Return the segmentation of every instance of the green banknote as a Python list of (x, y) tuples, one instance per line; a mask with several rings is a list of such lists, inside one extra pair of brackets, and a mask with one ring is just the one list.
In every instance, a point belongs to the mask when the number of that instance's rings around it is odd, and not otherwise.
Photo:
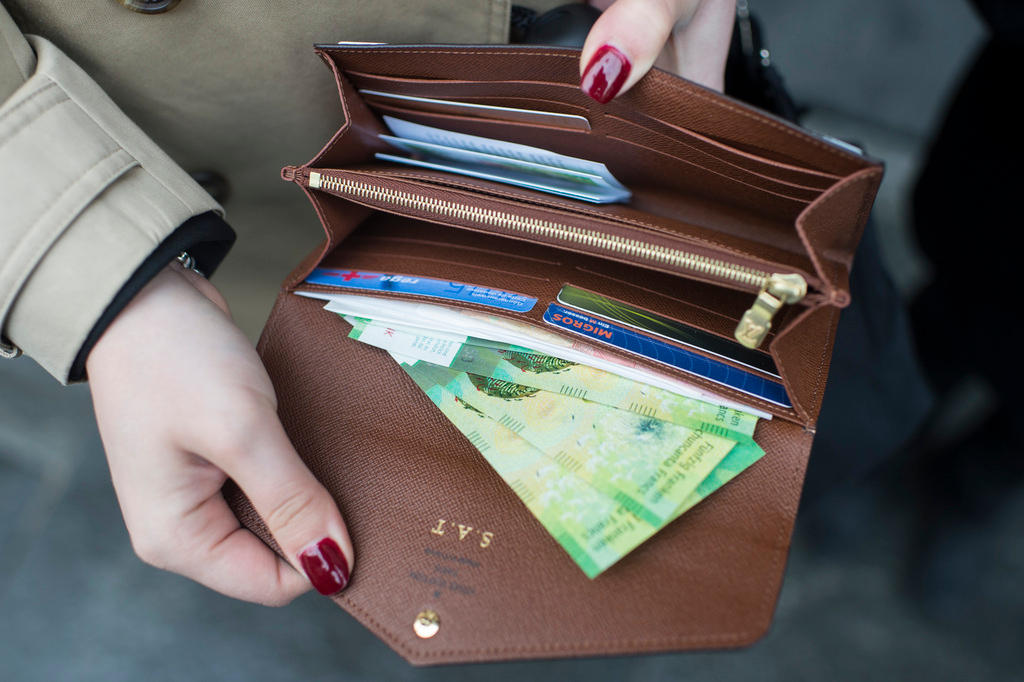
[(372, 321), (350, 318), (353, 328), (350, 337), (391, 351), (411, 354), (425, 362), (586, 400), (695, 429), (736, 441), (751, 441), (758, 417), (739, 410), (676, 394), (666, 390), (621, 377), (606, 371), (542, 354), (528, 348), (470, 337), (461, 337), (438, 332), (432, 334), (395, 326), (375, 325)]
[[(524, 347), (435, 330), (405, 327), (345, 316), (354, 325), (350, 337), (389, 350), (437, 406), (491, 464), (535, 516), (590, 578), (599, 574), (670, 521), (682, 515), (764, 455), (752, 438), (756, 416), (679, 395), (601, 370), (555, 358)], [(681, 426), (680, 432), (697, 433), (697, 440), (680, 443), (674, 452), (671, 437), (648, 443), (636, 437), (637, 427), (646, 421), (649, 425), (665, 420), (669, 429)], [(632, 458), (644, 456), (648, 479), (623, 474), (623, 466), (642, 474)], [(679, 472), (670, 466), (675, 455), (687, 462), (685, 477), (670, 485)], [(608, 450), (622, 451), (622, 455), (619, 468), (608, 465)], [(547, 422), (535, 419), (538, 414), (548, 417)], [(658, 463), (652, 471), (648, 458)]]
[(678, 509), (735, 445), (734, 441), (697, 430), (591, 402), (500, 380), (465, 373), (434, 365), (417, 363), (406, 369), (421, 387), (436, 384), (509, 429), (653, 526), (659, 528), (674, 517)]
[(763, 456), (765, 451), (752, 441), (738, 443), (700, 483), (697, 487), (683, 502), (673, 517), (673, 520), (691, 509), (735, 477)]
[(473, 344), (471, 340), (462, 345), (449, 365), (453, 369), (515, 383), (594, 402), (695, 429), (734, 440), (750, 440), (757, 422), (757, 417), (735, 409), (680, 395), (584, 365), (565, 361), (518, 347), (499, 349)]
[(645, 522), (616, 502), (598, 491), (508, 429), (469, 406), (435, 383), (426, 382), (420, 387), (450, 421), (486, 459), (526, 506), (590, 579), (594, 578), (656, 532), (656, 528)]

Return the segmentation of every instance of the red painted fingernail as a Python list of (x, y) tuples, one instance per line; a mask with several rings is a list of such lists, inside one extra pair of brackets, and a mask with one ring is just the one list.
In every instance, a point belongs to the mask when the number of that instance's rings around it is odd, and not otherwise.
[(309, 546), (300, 552), (299, 559), (303, 569), (316, 590), (322, 594), (329, 596), (337, 594), (345, 588), (349, 581), (349, 568), (347, 560), (338, 545), (330, 538), (325, 538)]
[(592, 57), (583, 74), (580, 86), (585, 93), (597, 101), (603, 104), (608, 102), (615, 97), (628, 77), (631, 70), (631, 64), (625, 55), (617, 49), (609, 45), (602, 45)]

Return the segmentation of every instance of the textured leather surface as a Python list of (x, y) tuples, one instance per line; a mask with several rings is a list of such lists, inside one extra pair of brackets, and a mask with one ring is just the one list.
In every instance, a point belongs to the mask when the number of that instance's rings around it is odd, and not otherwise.
[[(727, 337), (756, 292), (585, 246), (573, 249), (408, 209), (306, 189), (328, 237), (287, 279), (258, 347), (279, 395), (281, 417), (301, 456), (340, 503), (360, 558), (353, 582), (336, 601), (411, 662), (430, 663), (626, 653), (741, 646), (764, 634), (773, 613), (829, 363), (839, 310), (849, 302), (848, 276), (852, 255), (881, 177), (880, 167), (756, 110), (664, 73), (654, 71), (623, 97), (602, 108), (578, 91), (577, 52), (550, 48), (415, 46), (323, 47), (318, 51), (336, 76), (347, 122), (312, 162), (282, 174), (304, 188), (311, 168), (385, 188), (551, 220), (651, 243), (679, 246), (738, 264), (806, 275), (811, 291), (803, 302), (784, 308), (767, 343), (794, 402), (793, 410), (758, 404), (777, 416), (759, 424), (755, 437), (767, 456), (595, 580), (587, 579), (484, 461), (383, 351), (350, 341), (346, 322), (293, 292), (316, 264), (431, 276), (518, 291), (539, 298), (538, 310), (512, 317), (540, 325), (539, 315), (565, 282), (596, 290)], [(413, 110), (396, 110), (408, 119), (601, 160), (635, 192), (629, 205), (593, 206), (490, 183), (374, 162), (382, 104), (363, 102), (355, 87), (577, 113), (590, 118), (590, 132)], [(428, 608), (440, 614), (441, 628), (432, 639), (419, 639), (411, 628), (417, 613)], [(259, 518), (235, 488), (227, 493), (243, 521), (274, 546)]]
[[(312, 471), (334, 495), (347, 522), (359, 559), (352, 583), (335, 601), (413, 663), (427, 663), (608, 654), (738, 646), (754, 641), (768, 628), (782, 574), (812, 434), (783, 418), (760, 424), (755, 438), (769, 454), (750, 469), (597, 578), (589, 581), (474, 449), (445, 419), (386, 353), (347, 339), (348, 325), (338, 317), (324, 312), (319, 301), (281, 294), (259, 348), (281, 396), (281, 417), (290, 437)], [(411, 628), (416, 615), (427, 607), (441, 615), (441, 631), (431, 640), (418, 639)], [(246, 504), (241, 519), (267, 540), (266, 531)], [(443, 536), (433, 533), (443, 518)], [(459, 524), (469, 531), (460, 540)]]

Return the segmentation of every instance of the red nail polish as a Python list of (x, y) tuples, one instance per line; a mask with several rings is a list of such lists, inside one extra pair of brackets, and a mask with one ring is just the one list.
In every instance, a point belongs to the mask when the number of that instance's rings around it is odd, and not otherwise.
[(628, 77), (631, 70), (631, 64), (625, 55), (617, 49), (609, 45), (602, 45), (592, 57), (583, 74), (580, 86), (583, 91), (597, 101), (603, 104), (608, 102), (615, 97)]
[(329, 596), (337, 594), (345, 588), (349, 581), (349, 569), (347, 561), (339, 546), (330, 538), (325, 538), (307, 547), (298, 556), (303, 569), (316, 590), (322, 594)]

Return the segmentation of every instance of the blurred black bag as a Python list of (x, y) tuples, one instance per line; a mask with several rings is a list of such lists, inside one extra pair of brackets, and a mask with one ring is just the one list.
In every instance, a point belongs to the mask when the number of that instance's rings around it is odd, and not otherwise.
[(763, 43), (760, 23), (750, 12), (747, 0), (737, 0), (737, 15), (726, 65), (724, 89), (725, 93), (742, 101), (770, 112), (796, 124), (800, 111), (786, 89), (782, 78), (772, 63), (770, 53)]

